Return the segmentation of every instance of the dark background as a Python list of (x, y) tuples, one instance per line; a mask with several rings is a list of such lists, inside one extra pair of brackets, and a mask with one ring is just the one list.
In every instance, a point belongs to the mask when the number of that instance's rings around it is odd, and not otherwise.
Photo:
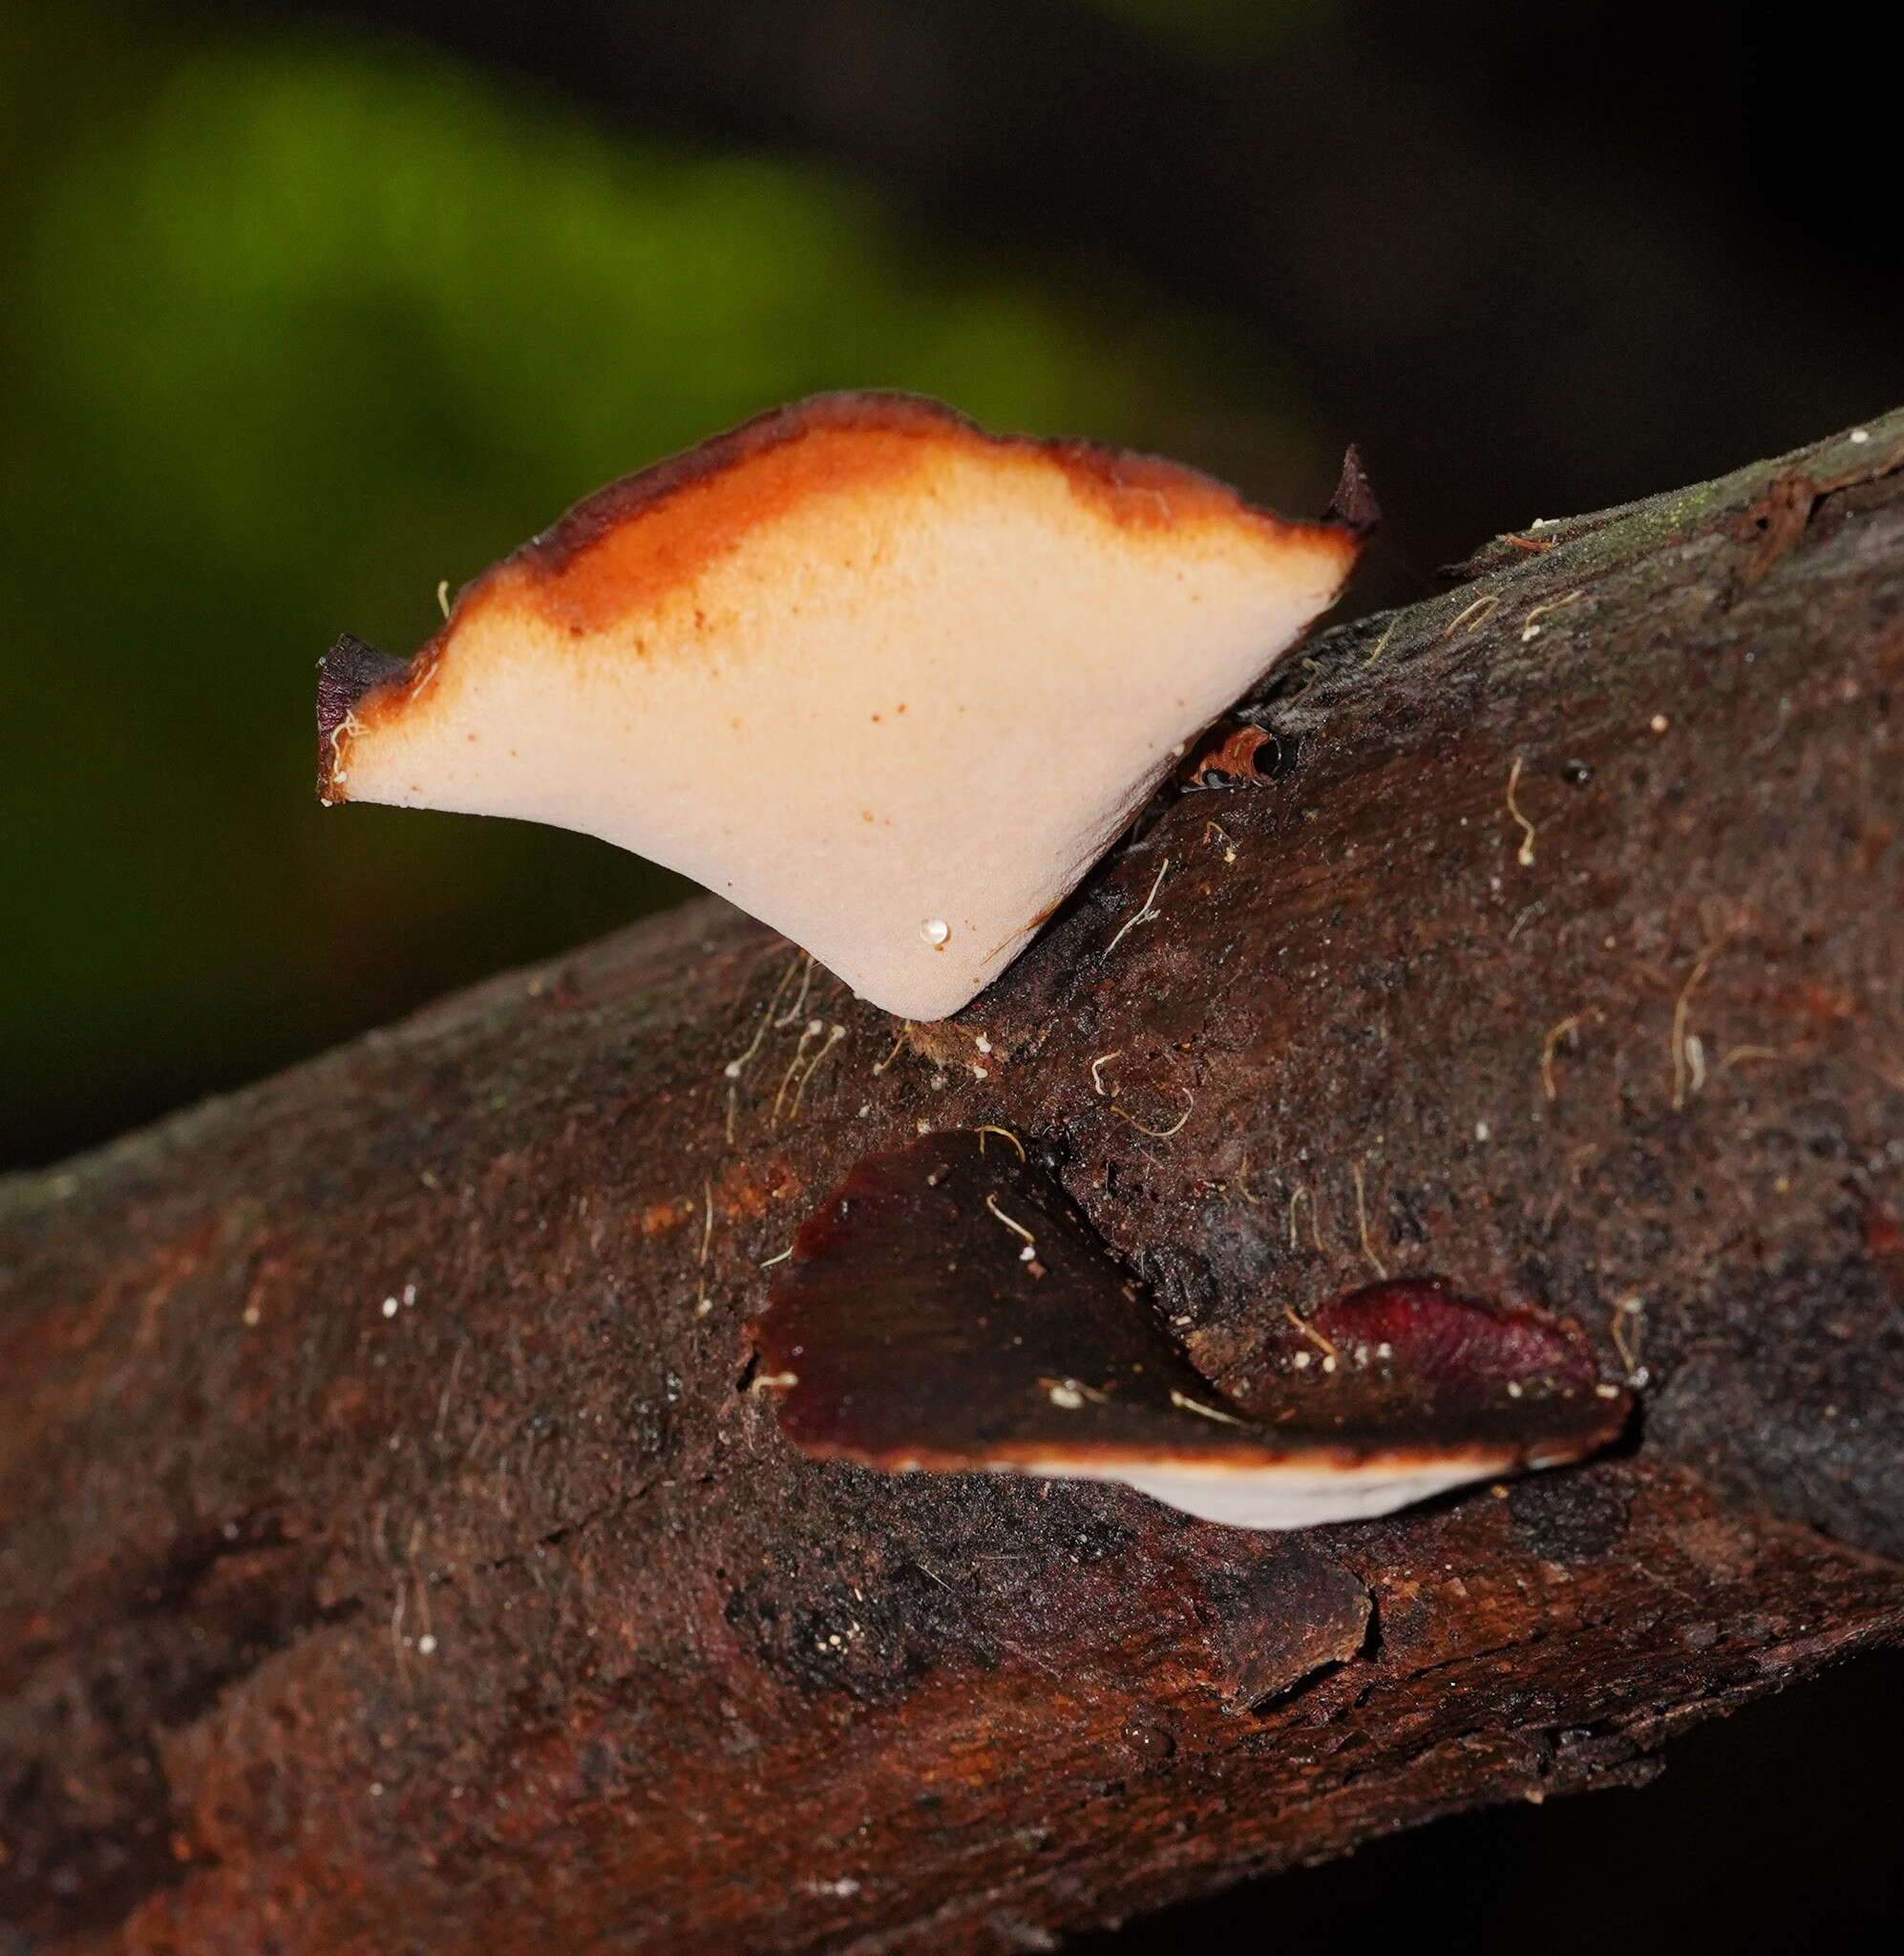
[[(488, 11), (453, 0), (320, 6), (0, 0), (0, 846), (10, 875), (0, 934), (0, 1165), (40, 1162), (345, 1037), (463, 979), (579, 941), (681, 893), (674, 879), (587, 840), (497, 822), (314, 805), (309, 702), (315, 656), (345, 627), (406, 655), (433, 626), (439, 579), (455, 586), (592, 486), (778, 400), (829, 386), (899, 385), (937, 393), (994, 425), (1116, 438), (1193, 459), (1293, 510), (1319, 507), (1344, 440), (1360, 440), (1390, 519), (1354, 605), (1405, 600), (1488, 533), (1669, 487), (1826, 433), (1904, 396), (1904, 264), (1892, 74), (1841, 11), (1450, 0), (611, 0)], [(1352, 1952), (1402, 1935), (1476, 1950), (1833, 1949), (1899, 1931), (1904, 1882), (1887, 1765), (1904, 1749), (1903, 1664), (1883, 1660), (1693, 1737), (1652, 1790), (1457, 1820), (1125, 1933), (1119, 1951), (1228, 1941)]]

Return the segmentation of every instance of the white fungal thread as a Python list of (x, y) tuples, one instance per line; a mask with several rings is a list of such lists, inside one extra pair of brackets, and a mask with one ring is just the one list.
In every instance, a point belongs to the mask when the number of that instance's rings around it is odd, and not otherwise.
[(836, 1024), (829, 1029), (825, 1043), (810, 1061), (799, 1077), (788, 1116), (790, 1121), (796, 1118), (807, 1088), (818, 1068), (845, 1035), (846, 1030), (843, 1025)]
[(1023, 1241), (1024, 1247), (1019, 1251), (1019, 1260), (1036, 1268), (1037, 1249), (1035, 1237), (1031, 1232), (999, 1208), (993, 1196), (988, 1193), (985, 1198), (985, 1205), (995, 1218)]
[(700, 1319), (710, 1313), (712, 1306), (706, 1289), (706, 1268), (708, 1262), (713, 1223), (713, 1211), (710, 1180), (704, 1180), (704, 1226), (697, 1262), (697, 1294), (693, 1315)]
[(806, 953), (799, 990), (792, 1005), (787, 1011), (772, 1022), (775, 1030), (782, 1030), (799, 1021), (805, 1012), (814, 961), (811, 954)]
[(725, 1077), (730, 1081), (725, 1134), (730, 1145), (734, 1141), (737, 1111), (737, 1083), (761, 1048), (776, 1009), (800, 961), (797, 952), (788, 963), (757, 1023), (752, 1040), (743, 1052), (727, 1062), (723, 1070)]
[(1173, 1388), (1169, 1394), (1172, 1405), (1209, 1420), (1238, 1427), (1247, 1427), (1251, 1422), (1189, 1397)]
[(1171, 1127), (1161, 1130), (1153, 1129), (1139, 1120), (1120, 1105), (1113, 1102), (1110, 1111), (1147, 1137), (1159, 1140), (1173, 1137), (1183, 1129), (1194, 1111), (1195, 1101), (1188, 1090), (1184, 1090), (1187, 1104), (1185, 1111)]
[(1536, 621), (1547, 615), (1567, 607), (1585, 596), (1585, 589), (1576, 589), (1556, 600), (1533, 607), (1524, 618), (1520, 637), (1524, 645), (1539, 635), (1542, 628)]
[(1689, 1086), (1694, 1093), (1703, 1088), (1704, 1077), (1703, 1050), (1702, 1044), (1695, 1058), (1688, 1024), (1692, 996), (1733, 934), (1729, 928), (1699, 955), (1677, 997), (1673, 1012), (1671, 1036), (1673, 1079), (1671, 1106), (1676, 1113), (1683, 1110)]
[(1167, 857), (1160, 864), (1149, 892), (1140, 907), (1119, 929), (1106, 947), (1103, 956), (1108, 959), (1130, 930), (1146, 922), (1154, 920), (1159, 914), (1154, 905), (1154, 900), (1171, 863)]
[(1721, 1066), (1727, 1069), (1749, 1062), (1780, 1060), (1786, 1056), (1779, 1049), (1745, 1044), (1733, 1047), (1726, 1052), (1720, 1062)]
[(1511, 816), (1523, 831), (1523, 838), (1515, 860), (1521, 867), (1532, 867), (1535, 860), (1534, 847), (1536, 830), (1521, 810), (1516, 799), (1516, 790), (1524, 766), (1523, 756), (1516, 755), (1512, 765), (1507, 786), (1506, 804)]
[(436, 1418), (433, 1432), (433, 1440), (440, 1443), (443, 1437), (451, 1405), (467, 1348), (464, 1343), (459, 1344), (453, 1357), (449, 1374), (439, 1398)]
[(1364, 1165), (1358, 1160), (1352, 1167), (1352, 1176), (1355, 1191), (1361, 1246), (1365, 1257), (1378, 1279), (1386, 1281), (1388, 1274), (1386, 1266), (1372, 1246), (1366, 1211)]
[(777, 1127), (788, 1092), (804, 1058), (809, 1045), (821, 1028), (819, 1021), (811, 1021), (802, 1031), (794, 1053), (784, 1074), (770, 1116), (770, 1125)]
[(343, 741), (348, 737), (353, 738), (362, 733), (362, 728), (353, 712), (347, 709), (337, 724), (331, 731), (328, 741), (330, 755), (329, 782), (333, 785), (348, 781), (348, 772), (343, 763)]
[[(1285, 1307), (1285, 1316), (1295, 1329), (1317, 1348), (1322, 1356), (1324, 1370), (1333, 1371), (1339, 1357), (1339, 1348), (1329, 1338), (1303, 1317), (1292, 1307)], [(1297, 1361), (1307, 1363), (1308, 1353), (1297, 1353)]]
[(1645, 1326), (1643, 1298), (1639, 1292), (1629, 1292), (1617, 1301), (1610, 1321), (1610, 1335), (1624, 1370), (1628, 1385), (1637, 1388), (1648, 1383), (1649, 1373), (1640, 1361)]
[(1373, 665), (1380, 659), (1386, 648), (1400, 622), (1401, 613), (1397, 611), (1364, 663), (1365, 669)]
[(1090, 1068), (1094, 1093), (1100, 1096), (1106, 1096), (1107, 1091), (1102, 1082), (1100, 1071), (1102, 1067), (1123, 1055), (1120, 1050), (1097, 1057), (1090, 1062)]
[(1549, 1030), (1544, 1037), (1540, 1064), (1540, 1074), (1545, 1098), (1551, 1102), (1557, 1098), (1557, 1087), (1554, 1071), (1554, 1061), (1559, 1041), (1576, 1032), (1581, 1021), (1581, 1015), (1576, 1013), (1564, 1018)]
[(1483, 621), (1497, 607), (1500, 601), (1497, 595), (1490, 594), (1473, 600), (1453, 618), (1438, 636), (1444, 640), (1452, 636), (1467, 625)]

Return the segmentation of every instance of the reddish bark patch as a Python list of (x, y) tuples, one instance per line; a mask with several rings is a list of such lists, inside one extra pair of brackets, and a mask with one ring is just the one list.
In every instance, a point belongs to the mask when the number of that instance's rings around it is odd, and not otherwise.
[(1264, 747), (1275, 748), (1271, 736), (1259, 727), (1222, 723), (1207, 738), (1205, 745), (1181, 776), (1184, 787), (1219, 789), (1257, 779), (1261, 772), (1257, 757)]

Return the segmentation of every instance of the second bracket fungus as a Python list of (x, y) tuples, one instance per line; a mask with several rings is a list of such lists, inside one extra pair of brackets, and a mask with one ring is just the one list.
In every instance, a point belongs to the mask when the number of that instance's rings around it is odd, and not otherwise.
[(986, 1471), (1120, 1481), (1204, 1520), (1255, 1528), (1288, 1528), (1377, 1516), (1470, 1481), (1577, 1459), (1615, 1439), (1632, 1411), (1627, 1393), (1600, 1379), (1578, 1327), (1528, 1307), (1471, 1301), (1432, 1277), (1386, 1281), (1279, 1321), (1267, 1339), (1268, 1379), (1243, 1405), (1197, 1371), (1142, 1290), (1047, 1173), (975, 1131), (951, 1130), (862, 1160), (801, 1230), (754, 1332), (762, 1380), (780, 1390), (782, 1430), (808, 1454), (890, 1470)]
[(319, 691), (321, 797), (526, 818), (596, 835), (689, 875), (789, 936), (877, 1006), (917, 1021), (949, 1016), (1005, 967), (1146, 799), (1187, 742), (1257, 680), (1339, 594), (1373, 507), (1352, 497), (1333, 520), (1296, 522), (1250, 506), (1226, 486), (1174, 463), (1086, 444), (992, 436), (941, 405), (899, 395), (848, 393), (784, 408), (602, 491), (466, 587), (443, 627), (406, 667), (347, 638), (326, 661)]

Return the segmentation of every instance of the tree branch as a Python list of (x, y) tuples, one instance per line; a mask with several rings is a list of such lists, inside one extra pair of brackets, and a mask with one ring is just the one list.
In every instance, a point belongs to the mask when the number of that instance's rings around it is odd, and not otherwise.
[[(1899, 765), (1904, 415), (1698, 490), (1494, 542), (1447, 596), (1331, 633), (1242, 716), (1267, 733), (1241, 785), (1179, 794), (1114, 852), (1022, 962), (954, 1023), (896, 1026), (752, 923), (703, 902), (529, 974), (512, 974), (263, 1086), (0, 1191), (0, 1915), (35, 1936), (122, 1951), (1017, 1949), (1471, 1804), (1634, 1778), (1673, 1732), (1904, 1627), (1904, 1022)], [(1273, 1328), (1385, 1268), (1574, 1316), (1641, 1400), (1633, 1436), (1611, 1456), (1365, 1524), (1272, 1538), (1198, 1524), (1117, 1487), (873, 1473), (806, 1461), (781, 1436), (747, 1335), (779, 1253), (856, 1160), (934, 1127), (994, 1123), (1041, 1145), (1090, 1227), (1153, 1291), (1201, 1372), (1245, 1403)]]

